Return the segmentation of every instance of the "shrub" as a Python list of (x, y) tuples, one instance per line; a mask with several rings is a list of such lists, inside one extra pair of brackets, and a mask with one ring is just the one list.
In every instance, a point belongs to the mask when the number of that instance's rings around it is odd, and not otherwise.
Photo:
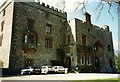
[(92, 66), (84, 65), (78, 65), (78, 72), (93, 72), (94, 70)]

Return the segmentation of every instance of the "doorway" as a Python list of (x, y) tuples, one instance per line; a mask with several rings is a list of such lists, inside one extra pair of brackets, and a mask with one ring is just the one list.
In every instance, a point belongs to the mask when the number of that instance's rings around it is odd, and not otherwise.
[(71, 69), (71, 58), (69, 57), (68, 56), (65, 60), (65, 67), (69, 69)]

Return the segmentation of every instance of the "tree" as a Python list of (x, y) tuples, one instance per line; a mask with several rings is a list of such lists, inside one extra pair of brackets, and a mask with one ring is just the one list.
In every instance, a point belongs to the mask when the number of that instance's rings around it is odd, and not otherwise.
[(116, 66), (118, 70), (119, 74), (120, 72), (120, 54), (116, 55), (115, 56), (115, 60)]

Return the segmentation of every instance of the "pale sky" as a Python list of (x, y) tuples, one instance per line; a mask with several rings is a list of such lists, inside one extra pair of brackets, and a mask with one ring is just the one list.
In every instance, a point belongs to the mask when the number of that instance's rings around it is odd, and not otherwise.
[[(117, 7), (113, 5), (112, 9), (110, 10), (113, 12), (112, 15), (114, 18), (114, 20), (112, 20), (112, 18), (108, 12), (108, 10), (107, 12), (108, 8), (106, 5), (102, 12), (100, 17), (98, 21), (95, 20), (97, 15), (94, 9), (95, 9), (96, 5), (99, 0), (88, 0), (86, 8), (86, 11), (90, 13), (92, 17), (91, 21), (92, 21), (93, 24), (101, 27), (104, 25), (106, 25), (110, 26), (110, 32), (111, 30), (113, 35), (113, 39), (114, 49), (117, 50), (118, 50), (118, 15), (119, 14), (115, 13), (115, 11), (114, 7)], [(82, 5), (80, 6), (76, 12), (76, 14), (73, 10), (77, 7), (77, 5), (83, 2), (85, 0), (64, 0), (66, 1), (62, 0), (40, 0), (40, 2), (43, 2), (50, 5), (60, 9), (63, 9), (63, 5), (65, 7), (65, 11), (68, 12), (68, 18), (70, 19), (75, 17), (81, 19), (79, 20), (83, 20), (83, 16), (80, 10), (79, 10), (82, 6)], [(7, 1), (5, 0), (0, 0), (0, 6), (2, 2)], [(57, 4), (57, 2), (61, 3), (65, 3), (65, 5), (61, 4)]]

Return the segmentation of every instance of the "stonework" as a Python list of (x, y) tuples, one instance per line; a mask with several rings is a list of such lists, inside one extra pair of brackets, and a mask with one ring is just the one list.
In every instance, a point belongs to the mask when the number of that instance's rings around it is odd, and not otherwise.
[(69, 69), (73, 69), (77, 66), (90, 66), (95, 69), (95, 72), (116, 72), (115, 62), (114, 58), (114, 54), (112, 36), (112, 32), (110, 32), (109, 28), (110, 27), (106, 25), (102, 28), (99, 27), (92, 24), (91, 23), (90, 15), (86, 12), (84, 15), (84, 21), (77, 19), (76, 18), (71, 20), (67, 21), (67, 13), (50, 6), (43, 3), (42, 4), (33, 2), (31, 3), (27, 2), (22, 2), (16, 3), (18, 2), (10, 1), (12, 2), (7, 2), (3, 4), (0, 8), (0, 22), (4, 21), (4, 26), (2, 26), (2, 24), (0, 29), (4, 28), (0, 32), (0, 36), (4, 35), (3, 36), (0, 41), (3, 43), (0, 47), (0, 60), (4, 63), (2, 68), (6, 68), (15, 71), (15, 70), (19, 70), (25, 67), (30, 65), (34, 66), (39, 67), (43, 65), (63, 65), (64, 67), (68, 67)]

